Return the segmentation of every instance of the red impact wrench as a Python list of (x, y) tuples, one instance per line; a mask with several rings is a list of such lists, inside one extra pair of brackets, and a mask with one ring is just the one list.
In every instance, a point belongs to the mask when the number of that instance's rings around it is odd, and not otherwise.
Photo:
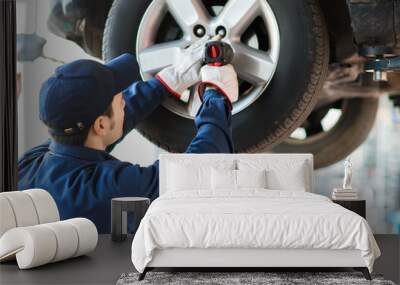
[(230, 63), (233, 59), (233, 55), (234, 55), (232, 47), (227, 43), (219, 41), (223, 37), (219, 34), (218, 34), (211, 39), (211, 41), (207, 42), (205, 46), (205, 52), (203, 58), (203, 62), (208, 65), (215, 66), (222, 66)]
[[(205, 50), (203, 58), (203, 63), (211, 66), (222, 66), (231, 63), (233, 59), (234, 53), (232, 47), (227, 43), (219, 41), (222, 37), (222, 34), (218, 34), (212, 38), (211, 41), (207, 42), (205, 46)], [(203, 101), (202, 96), (204, 92), (206, 84), (201, 84), (199, 87), (199, 94), (202, 101)], [(232, 105), (230, 101), (224, 93), (230, 110), (232, 110)]]

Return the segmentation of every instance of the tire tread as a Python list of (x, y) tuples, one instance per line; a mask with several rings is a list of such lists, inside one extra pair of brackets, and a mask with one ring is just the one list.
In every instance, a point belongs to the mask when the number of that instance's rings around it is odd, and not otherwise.
[(321, 90), (327, 75), (329, 60), (329, 41), (326, 26), (318, 0), (308, 0), (307, 3), (311, 9), (312, 15), (313, 36), (316, 44), (315, 55), (310, 76), (310, 80), (307, 86), (303, 97), (299, 100), (297, 104), (281, 125), (277, 127), (276, 131), (254, 146), (244, 150), (238, 150), (238, 152), (251, 152), (249, 153), (264, 152), (270, 149), (281, 142), (286, 138), (306, 119), (313, 109), (318, 99), (317, 93)]

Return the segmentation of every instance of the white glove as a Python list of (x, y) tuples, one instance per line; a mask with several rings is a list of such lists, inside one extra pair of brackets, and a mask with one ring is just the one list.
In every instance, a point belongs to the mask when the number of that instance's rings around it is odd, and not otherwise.
[(238, 83), (237, 74), (234, 68), (231, 64), (228, 64), (223, 66), (214, 66), (206, 65), (202, 67), (200, 72), (201, 76), (201, 83), (199, 87), (199, 94), (201, 99), (202, 99), (205, 88), (210, 85), (216, 88), (228, 99), (231, 104), (238, 100)]
[(172, 94), (183, 101), (187, 102), (188, 98), (183, 98), (182, 93), (187, 89), (200, 81), (200, 70), (201, 66), (206, 42), (209, 40), (209, 36), (207, 35), (183, 50), (182, 56), (178, 59), (179, 61), (171, 66), (165, 68), (158, 73), (156, 77), (168, 90)]

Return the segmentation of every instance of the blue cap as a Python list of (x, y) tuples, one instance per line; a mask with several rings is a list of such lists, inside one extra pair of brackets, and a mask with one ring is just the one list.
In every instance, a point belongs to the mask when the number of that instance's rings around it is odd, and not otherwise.
[(138, 63), (133, 55), (129, 54), (124, 54), (104, 64), (91, 60), (79, 60), (61, 66), (56, 69), (55, 74), (45, 81), (42, 86), (40, 92), (39, 108), (40, 118), (49, 128), (50, 134), (61, 136), (66, 136), (81, 133), (92, 125), (96, 118), (104, 113), (110, 105), (114, 96), (126, 89), (133, 83), (135, 77), (139, 71)]

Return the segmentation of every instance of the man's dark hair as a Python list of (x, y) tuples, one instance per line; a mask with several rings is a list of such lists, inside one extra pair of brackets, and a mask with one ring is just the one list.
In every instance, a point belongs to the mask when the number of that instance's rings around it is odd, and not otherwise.
[[(73, 135), (63, 136), (51, 135), (52, 138), (55, 142), (63, 144), (72, 145), (83, 146), (88, 136), (90, 130), (90, 126), (89, 128), (87, 128), (82, 132), (78, 134)], [(110, 104), (106, 111), (101, 115), (106, 116), (111, 118), (113, 115), (112, 105)]]

